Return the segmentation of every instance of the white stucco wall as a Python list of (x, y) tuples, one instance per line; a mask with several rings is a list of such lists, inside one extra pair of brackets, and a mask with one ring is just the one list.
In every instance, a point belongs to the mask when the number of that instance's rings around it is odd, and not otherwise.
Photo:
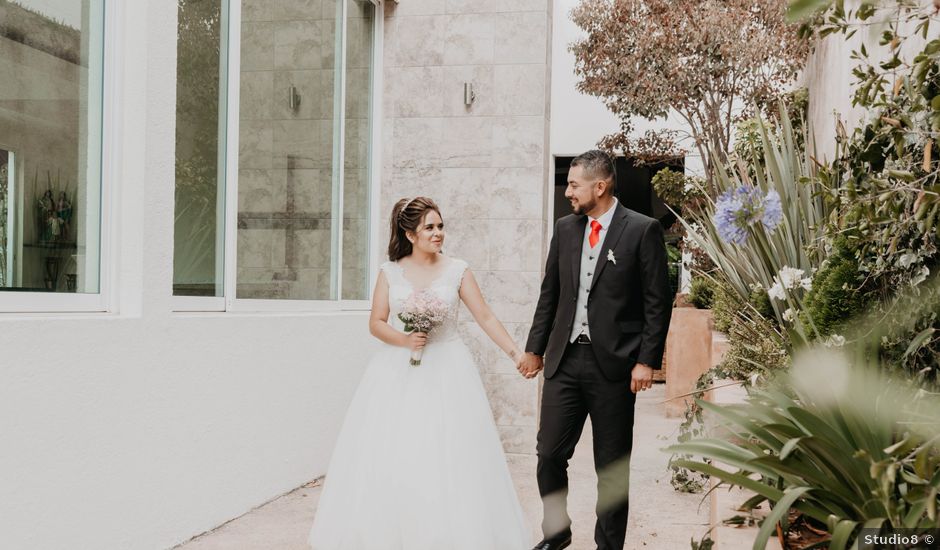
[(374, 344), (366, 328), (366, 313), (330, 314), (184, 314), (171, 312), (173, 236), (176, 2), (120, 2), (119, 41), (122, 105), (118, 117), (120, 150), (113, 187), (111, 266), (115, 312), (106, 314), (0, 314), (0, 548), (32, 549), (81, 548), (157, 549), (170, 547), (323, 474), (344, 412)]

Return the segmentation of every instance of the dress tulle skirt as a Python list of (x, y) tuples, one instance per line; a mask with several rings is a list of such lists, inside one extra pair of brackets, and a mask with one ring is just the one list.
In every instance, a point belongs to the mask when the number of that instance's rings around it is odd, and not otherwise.
[(309, 541), (314, 550), (522, 550), (532, 547), (483, 386), (467, 347), (459, 340), (428, 343), (420, 367), (409, 366), (409, 349), (384, 346), (372, 359), (352, 401), (332, 457)]

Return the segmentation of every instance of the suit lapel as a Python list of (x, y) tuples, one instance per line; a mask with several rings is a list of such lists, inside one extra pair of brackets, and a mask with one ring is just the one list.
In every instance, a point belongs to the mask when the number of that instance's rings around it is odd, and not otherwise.
[(569, 237), (569, 246), (572, 251), (570, 263), (571, 275), (571, 279), (573, 286), (572, 291), (573, 295), (577, 296), (580, 276), (580, 267), (585, 228), (587, 221), (587, 215), (582, 215), (574, 224), (574, 229)]
[(614, 250), (627, 224), (627, 209), (618, 203), (610, 226), (602, 243), (600, 243), (601, 247), (598, 251), (598, 263), (594, 273), (591, 285), (592, 291), (608, 262), (608, 258), (607, 251)]

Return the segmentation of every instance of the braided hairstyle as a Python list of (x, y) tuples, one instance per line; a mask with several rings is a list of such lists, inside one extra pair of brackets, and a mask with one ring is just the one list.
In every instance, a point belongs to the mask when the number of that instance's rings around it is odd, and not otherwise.
[(432, 210), (440, 214), (439, 208), (432, 199), (425, 197), (416, 197), (411, 199), (405, 198), (399, 200), (393, 208), (390, 221), (390, 239), (388, 249), (388, 256), (390, 261), (396, 261), (413, 253), (412, 244), (407, 237), (408, 232), (416, 233), (421, 225), (427, 212)]

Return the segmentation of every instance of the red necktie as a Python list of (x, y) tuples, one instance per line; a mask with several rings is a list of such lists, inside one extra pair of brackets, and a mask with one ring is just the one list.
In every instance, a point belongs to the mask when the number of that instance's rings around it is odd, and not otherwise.
[(602, 227), (600, 223), (596, 220), (591, 220), (591, 232), (589, 236), (589, 243), (592, 249), (595, 247), (599, 240), (599, 234)]

